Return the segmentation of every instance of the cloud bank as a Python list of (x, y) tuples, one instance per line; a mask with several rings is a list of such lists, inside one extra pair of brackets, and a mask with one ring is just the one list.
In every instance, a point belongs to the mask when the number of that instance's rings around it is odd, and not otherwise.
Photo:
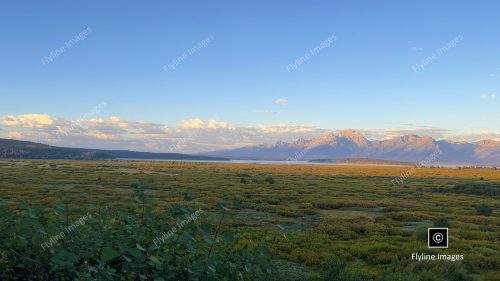
[[(195, 118), (181, 121), (177, 126), (169, 127), (163, 124), (149, 122), (125, 120), (114, 115), (108, 118), (95, 118), (84, 120), (70, 120), (54, 117), (47, 114), (22, 114), (20, 115), (5, 115), (0, 117), (0, 137), (32, 141), (58, 146), (95, 148), (106, 149), (121, 149), (141, 151), (195, 153), (282, 141), (293, 141), (300, 138), (315, 138), (338, 130), (321, 128), (316, 126), (286, 123), (287, 124), (271, 124), (252, 126), (237, 126), (218, 120), (204, 120), (200, 118)], [(471, 141), (486, 139), (493, 139), (500, 140), (500, 133), (494, 132), (485, 132), (462, 134), (439, 128), (418, 126), (410, 124), (404, 124), (397, 128), (373, 129), (357, 129), (367, 137), (371, 139), (380, 139), (407, 134), (428, 135), (437, 139), (447, 139)]]

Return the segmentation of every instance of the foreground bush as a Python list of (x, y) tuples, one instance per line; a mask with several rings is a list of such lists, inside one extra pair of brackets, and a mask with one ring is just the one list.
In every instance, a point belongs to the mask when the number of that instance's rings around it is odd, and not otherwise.
[(0, 280), (202, 280), (273, 280), (282, 275), (271, 262), (269, 249), (261, 243), (254, 241), (239, 241), (237, 232), (224, 227), (224, 222), (230, 211), (225, 205), (218, 205), (218, 212), (210, 212), (179, 205), (173, 206), (164, 213), (154, 213), (143, 192), (138, 192), (134, 198), (137, 205), (134, 211), (127, 212), (114, 210), (108, 205), (85, 210), (81, 209), (68, 210), (67, 206), (58, 206), (50, 210), (41, 206), (37, 207), (23, 206), (24, 210), (13, 212), (3, 208), (0, 218)]

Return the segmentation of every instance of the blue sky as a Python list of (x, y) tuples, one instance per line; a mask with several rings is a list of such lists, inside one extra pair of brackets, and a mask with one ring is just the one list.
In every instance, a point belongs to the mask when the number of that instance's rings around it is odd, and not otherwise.
[[(108, 120), (112, 115), (122, 120), (163, 125), (167, 128), (178, 129), (184, 120), (203, 120), (205, 126), (211, 119), (235, 128), (268, 125), (311, 126), (327, 130), (349, 128), (372, 130), (396, 129), (414, 131), (422, 130), (437, 137), (445, 130), (457, 138), (498, 137), (500, 133), (500, 39), (498, 35), (500, 2), (483, 0), (480, 5), (472, 1), (220, 1), (50, 1), (4, 1), (0, 6), (0, 32), (2, 39), (0, 46), (0, 115), (18, 119), (30, 114), (44, 114), (61, 123), (74, 121), (88, 116), (99, 103), (105, 102), (106, 106), (92, 117)], [(28, 136), (50, 132), (54, 126), (44, 131), (40, 126), (10, 122), (8, 126), (4, 119), (3, 132), (18, 132)], [(87, 28), (92, 32), (44, 65), (40, 61)], [(285, 68), (334, 35), (336, 40), (290, 72)], [(210, 36), (214, 39), (167, 72), (162, 68)], [(429, 60), (436, 51), (458, 37), (462, 38), (453, 46)], [(416, 72), (412, 67), (427, 59), (428, 63)], [(287, 99), (287, 104), (277, 104), (276, 99)], [(67, 145), (77, 144), (68, 140)]]

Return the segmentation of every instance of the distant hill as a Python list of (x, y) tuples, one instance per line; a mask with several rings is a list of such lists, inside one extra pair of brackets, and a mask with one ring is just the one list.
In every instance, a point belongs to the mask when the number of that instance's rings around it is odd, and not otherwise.
[(340, 159), (319, 159), (311, 160), (308, 162), (317, 163), (327, 163), (350, 164), (354, 164), (387, 165), (410, 166), (413, 166), (417, 163), (389, 160), (378, 159), (366, 158), (342, 158)]
[(345, 130), (338, 133), (327, 134), (318, 138), (308, 140), (299, 139), (291, 143), (280, 141), (273, 144), (264, 144), (228, 150), (223, 150), (205, 153), (205, 155), (225, 157), (236, 159), (306, 161), (318, 159), (364, 158), (388, 160), (418, 163), (427, 159), (432, 155), (437, 154), (430, 162), (481, 165), (500, 165), (500, 142), (492, 140), (486, 140), (474, 142), (456, 142), (445, 140), (435, 140), (428, 136), (406, 135), (383, 140), (368, 140), (360, 133), (354, 130)]
[(221, 157), (214, 157), (198, 155), (191, 155), (175, 153), (159, 153), (141, 152), (122, 150), (101, 150), (95, 149), (69, 148), (52, 146), (38, 143), (8, 139), (0, 139), (0, 158), (19, 159), (62, 159), (85, 160), (99, 160), (123, 158), (124, 159), (146, 159), (169, 160), (212, 160), (223, 161), (228, 159)]
[(154, 160), (152, 159), (165, 160), (200, 160), (223, 161), (230, 160), (223, 157), (218, 157), (198, 155), (194, 155), (175, 153), (162, 153), (140, 152), (124, 150), (103, 150), (101, 151), (111, 155), (116, 158), (129, 159), (147, 159)]

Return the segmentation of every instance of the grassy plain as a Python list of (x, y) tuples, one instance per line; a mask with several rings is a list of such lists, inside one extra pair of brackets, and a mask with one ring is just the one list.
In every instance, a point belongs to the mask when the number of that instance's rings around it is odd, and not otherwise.
[[(159, 212), (175, 204), (182, 204), (186, 196), (196, 199), (189, 204), (212, 212), (215, 204), (223, 200), (242, 202), (236, 207), (231, 207), (227, 227), (246, 230), (241, 234), (247, 240), (256, 240), (270, 233), (278, 238), (268, 245), (277, 258), (291, 262), (297, 278), (319, 279), (328, 260), (333, 256), (347, 262), (349, 270), (360, 270), (365, 275), (374, 279), (388, 271), (393, 264), (399, 262), (414, 272), (434, 271), (435, 280), (470, 280), (462, 277), (446, 277), (447, 266), (455, 268), (474, 280), (499, 280), (500, 272), (500, 171), (491, 169), (442, 169), (418, 168), (402, 185), (392, 186), (391, 180), (411, 168), (403, 166), (339, 166), (166, 162), (30, 161), (0, 160), (0, 196), (11, 210), (19, 210), (20, 202), (52, 208), (63, 203), (69, 209), (83, 209), (101, 202), (111, 202), (113, 208), (127, 210), (134, 208), (133, 195), (138, 183), (147, 183), (146, 193), (155, 212)], [(426, 228), (431, 226), (448, 226), (450, 235), (448, 249), (427, 249)], [(423, 262), (409, 261), (413, 252), (464, 255), (464, 260), (457, 262)], [(483, 205), (492, 210), (490, 214), (478, 213), (477, 207)]]

